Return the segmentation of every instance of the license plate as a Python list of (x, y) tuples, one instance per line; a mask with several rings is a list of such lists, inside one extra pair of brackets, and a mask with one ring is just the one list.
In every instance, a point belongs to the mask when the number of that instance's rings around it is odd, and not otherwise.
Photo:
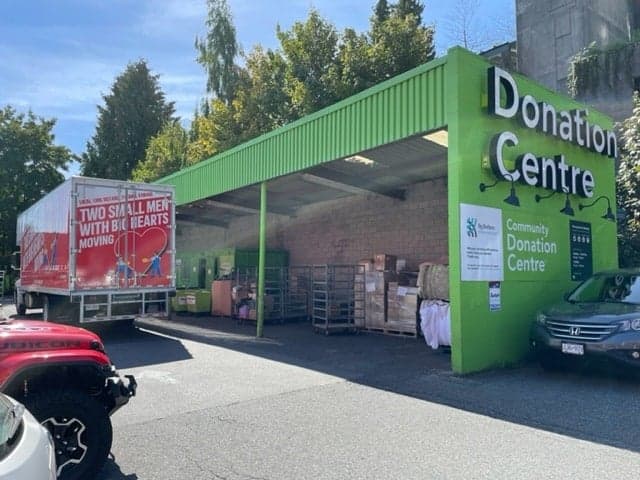
[(578, 344), (566, 343), (562, 343), (562, 353), (576, 355), (584, 355), (584, 345)]

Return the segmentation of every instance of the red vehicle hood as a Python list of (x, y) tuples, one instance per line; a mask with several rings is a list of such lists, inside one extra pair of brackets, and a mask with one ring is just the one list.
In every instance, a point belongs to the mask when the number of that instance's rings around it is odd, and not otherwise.
[(5, 323), (0, 323), (0, 355), (27, 351), (32, 352), (42, 350), (63, 350), (86, 349), (103, 351), (103, 345), (98, 335), (81, 328), (48, 322), (25, 320), (11, 320)]

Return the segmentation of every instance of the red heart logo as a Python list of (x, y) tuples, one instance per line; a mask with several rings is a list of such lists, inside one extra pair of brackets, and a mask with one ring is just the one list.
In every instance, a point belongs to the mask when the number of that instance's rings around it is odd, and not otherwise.
[(167, 233), (163, 228), (157, 227), (150, 227), (142, 233), (135, 231), (124, 232), (118, 237), (114, 243), (114, 253), (116, 258), (120, 257), (124, 259), (133, 270), (138, 274), (142, 274), (147, 273), (151, 265), (152, 258), (156, 255), (162, 255), (166, 250), (168, 243)]

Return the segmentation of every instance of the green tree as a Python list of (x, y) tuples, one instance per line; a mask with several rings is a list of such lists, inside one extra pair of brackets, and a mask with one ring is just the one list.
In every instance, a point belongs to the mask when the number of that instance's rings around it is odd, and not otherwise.
[(633, 99), (633, 106), (632, 115), (621, 123), (621, 149), (619, 170), (617, 178), (617, 197), (618, 207), (624, 211), (626, 217), (618, 222), (618, 234), (619, 258), (621, 266), (637, 266), (640, 261), (640, 95), (635, 93)]
[(344, 99), (374, 85), (376, 81), (375, 73), (376, 69), (374, 63), (372, 46), (366, 34), (358, 34), (354, 29), (346, 28), (342, 34), (337, 59), (337, 66), (336, 73), (338, 78), (336, 82), (337, 88), (336, 95), (337, 99)]
[(224, 0), (209, 0), (208, 35), (205, 40), (197, 39), (196, 44), (201, 54), (198, 60), (208, 70), (209, 91), (215, 95), (214, 101), (204, 101), (193, 119), (187, 151), (188, 162), (197, 162), (354, 94), (434, 58), (433, 28), (421, 25), (422, 3), (408, 0), (393, 6), (384, 0), (376, 1), (371, 22), (371, 32), (359, 33), (349, 28), (339, 35), (334, 25), (322, 18), (317, 10), (311, 9), (306, 20), (296, 23), (287, 31), (277, 28), (276, 34), (280, 42), (280, 49), (267, 51), (258, 45), (244, 59), (244, 69), (234, 63), (236, 55), (240, 55), (235, 38), (235, 29), (228, 6)]
[(132, 173), (132, 178), (134, 181), (151, 182), (175, 172), (187, 166), (188, 164), (187, 157), (188, 137), (187, 133), (178, 121), (172, 121), (166, 125), (157, 135), (151, 138), (145, 153), (145, 159), (136, 166)]
[(418, 0), (398, 0), (398, 3), (394, 7), (394, 12), (397, 17), (402, 18), (409, 16), (413, 16), (418, 24), (422, 23), (422, 14), (424, 10), (424, 5)]
[(382, 23), (388, 19), (390, 15), (390, 7), (387, 0), (378, 0), (374, 8), (374, 18), (373, 16), (372, 21), (373, 25)]
[(106, 178), (127, 180), (139, 162), (145, 158), (145, 153), (149, 140), (161, 130), (162, 126), (173, 120), (174, 108), (173, 102), (167, 102), (158, 82), (159, 76), (151, 74), (146, 61), (140, 60), (127, 66), (124, 72), (116, 78), (109, 94), (103, 96), (104, 106), (98, 106), (98, 122), (95, 133), (87, 145), (87, 149), (81, 158), (83, 175)]
[(241, 142), (242, 137), (237, 118), (237, 101), (229, 106), (219, 99), (213, 99), (209, 105), (209, 115), (199, 114), (195, 116), (190, 133), (190, 141), (187, 148), (187, 163), (192, 164), (197, 163), (216, 154), (231, 148)]
[(306, 22), (296, 22), (289, 31), (282, 31), (278, 25), (277, 34), (283, 52), (288, 64), (288, 71), (285, 89), (290, 98), (296, 116), (303, 116), (332, 104), (337, 100), (335, 83), (336, 55), (338, 48), (338, 33), (333, 25), (321, 17), (317, 10), (311, 9)]
[(374, 81), (377, 83), (407, 71), (434, 58), (435, 54), (433, 41), (434, 35), (434, 27), (421, 25), (421, 17), (414, 12), (422, 13), (422, 8), (419, 2), (401, 2), (392, 9), (392, 14), (388, 19), (373, 27), (371, 32), (372, 56), (374, 67)]
[(226, 0), (207, 0), (208, 16), (206, 21), (207, 33), (205, 39), (196, 37), (195, 46), (198, 52), (197, 61), (207, 70), (207, 91), (214, 94), (228, 105), (234, 100), (238, 79), (238, 68), (235, 63), (235, 58), (241, 51), (236, 39), (236, 31), (233, 21), (231, 12)]
[(288, 65), (285, 59), (279, 52), (271, 50), (265, 50), (260, 46), (256, 46), (246, 58), (246, 78), (238, 92), (234, 105), (235, 117), (238, 123), (237, 127), (242, 134), (241, 141), (248, 140), (285, 124), (295, 119), (293, 106), (290, 98), (283, 87), (287, 82)]
[(3, 255), (10, 254), (16, 247), (16, 221), (19, 214), (61, 183), (65, 178), (60, 171), (65, 170), (72, 159), (72, 154), (66, 147), (54, 145), (53, 129), (55, 125), (55, 120), (36, 117), (33, 113), (19, 114), (11, 106), (5, 106), (0, 112), (0, 201), (3, 206), (0, 210), (0, 250)]

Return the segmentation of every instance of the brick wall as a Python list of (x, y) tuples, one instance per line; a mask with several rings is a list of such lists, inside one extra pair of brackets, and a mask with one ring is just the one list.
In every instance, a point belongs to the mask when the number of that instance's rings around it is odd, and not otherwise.
[[(438, 261), (448, 253), (447, 191), (446, 179), (440, 178), (415, 185), (407, 189), (405, 201), (394, 200), (376, 195), (354, 196), (304, 207), (292, 218), (270, 215), (268, 219), (268, 248), (289, 250), (291, 264), (353, 263), (377, 253), (388, 253), (406, 259), (409, 268), (416, 269), (418, 264), (425, 260)], [(258, 215), (241, 217), (232, 222), (228, 229), (181, 223), (177, 237), (178, 250), (195, 251), (230, 246), (256, 248), (258, 243)]]

